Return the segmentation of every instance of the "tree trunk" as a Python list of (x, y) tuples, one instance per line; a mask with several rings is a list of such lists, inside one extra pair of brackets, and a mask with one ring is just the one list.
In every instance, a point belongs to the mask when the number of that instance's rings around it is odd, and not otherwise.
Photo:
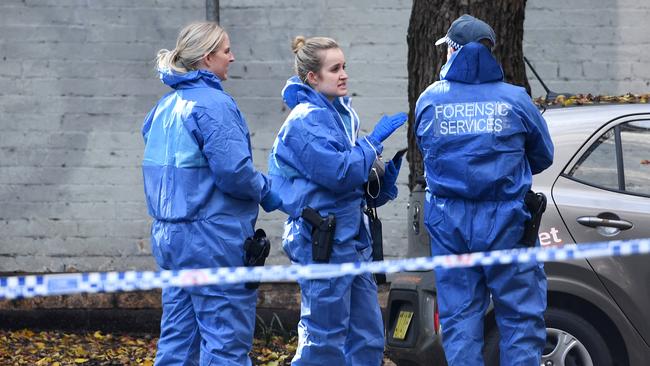
[(408, 87), (409, 109), (408, 150), (407, 158), (409, 162), (409, 188), (412, 190), (416, 183), (416, 179), (423, 176), (422, 158), (416, 143), (413, 128), (416, 102), (419, 96), (430, 84), (439, 79), (439, 73), (446, 60), (446, 49), (445, 45), (435, 46), (435, 41), (445, 35), (452, 22), (461, 15), (467, 13), (485, 21), (493, 27), (497, 40), (493, 53), (501, 65), (507, 82), (525, 87), (530, 95), (530, 87), (527, 80), (523, 58), (523, 28), (526, 0), (414, 0), (407, 34), (408, 52), (408, 66), (409, 80)]

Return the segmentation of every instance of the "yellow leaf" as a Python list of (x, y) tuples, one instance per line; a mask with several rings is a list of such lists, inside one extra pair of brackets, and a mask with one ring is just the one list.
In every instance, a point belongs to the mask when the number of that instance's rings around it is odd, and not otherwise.
[(94, 332), (93, 336), (95, 337), (93, 338), (99, 339), (103, 339), (106, 337), (102, 335), (100, 331), (95, 331), (97, 332)]
[(140, 366), (152, 366), (154, 365), (153, 361), (152, 361), (148, 359), (146, 360), (144, 360), (141, 364), (140, 362)]
[(51, 363), (51, 358), (49, 357), (45, 357), (39, 360), (34, 364), (38, 365), (49, 365), (50, 361)]
[(78, 364), (85, 363), (89, 361), (89, 359), (81, 358), (76, 358), (75, 357), (74, 362)]
[(22, 333), (22, 336), (30, 338), (33, 338), (34, 334), (35, 333), (29, 330), (25, 329), (16, 333)]
[(43, 349), (45, 348), (45, 344), (41, 342), (35, 342), (34, 345), (39, 349)]
[(80, 346), (77, 346), (72, 349), (72, 350), (75, 356), (86, 356), (88, 353), (84, 348)]

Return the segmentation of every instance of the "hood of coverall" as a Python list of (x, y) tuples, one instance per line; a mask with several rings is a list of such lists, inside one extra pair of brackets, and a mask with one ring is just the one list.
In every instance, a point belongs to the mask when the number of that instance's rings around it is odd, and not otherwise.
[[(308, 102), (318, 106), (331, 108), (332, 110), (337, 111), (333, 104), (322, 94), (318, 92), (306, 83), (302, 82), (298, 76), (294, 76), (287, 80), (286, 84), (282, 91), (282, 97), (287, 106), (292, 109), (299, 104), (303, 102)], [(349, 106), (350, 102), (348, 95), (337, 99), (342, 103)]]
[(478, 84), (503, 80), (503, 72), (501, 67), (488, 48), (481, 44), (476, 42), (470, 42), (454, 52), (448, 61), (442, 68), (440, 72), (440, 79), (465, 83), (470, 84)]
[(192, 87), (199, 87), (202, 85), (209, 87), (216, 88), (220, 90), (223, 90), (220, 79), (213, 73), (207, 70), (195, 70), (185, 73), (178, 73), (168, 69), (158, 69), (159, 75), (162, 82), (174, 89), (184, 89)]

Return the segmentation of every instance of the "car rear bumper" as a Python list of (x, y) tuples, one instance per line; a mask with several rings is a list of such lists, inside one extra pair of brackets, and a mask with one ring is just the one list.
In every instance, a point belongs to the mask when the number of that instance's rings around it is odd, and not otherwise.
[[(436, 305), (434, 279), (434, 272), (408, 272), (397, 275), (392, 282), (388, 300), (386, 323), (386, 349), (390, 359), (399, 366), (431, 365), (436, 366), (446, 365), (441, 337), (437, 325), (435, 311)], [(412, 317), (405, 335), (401, 337), (395, 333), (400, 312), (413, 312)]]

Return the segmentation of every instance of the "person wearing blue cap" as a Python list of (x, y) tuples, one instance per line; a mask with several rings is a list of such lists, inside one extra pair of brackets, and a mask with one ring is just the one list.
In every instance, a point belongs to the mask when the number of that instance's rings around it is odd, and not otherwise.
[[(285, 224), (283, 247), (291, 262), (301, 264), (359, 262), (370, 261), (372, 254), (371, 238), (366, 217), (363, 212), (366, 205), (364, 187), (374, 163), (383, 149), (382, 142), (407, 120), (405, 112), (383, 117), (368, 136), (359, 137), (359, 119), (348, 98), (346, 64), (343, 52), (333, 39), (322, 37), (309, 38), (297, 37), (293, 43), (297, 76), (290, 78), (282, 92), (284, 101), (292, 110), (280, 130), (269, 158), (269, 172), (283, 202), (283, 209), (289, 216)], [(301, 316), (298, 326), (299, 342), (291, 365), (351, 365), (380, 366), (383, 360), (384, 334), (382, 318), (377, 296), (377, 287), (370, 273), (360, 275), (314, 280), (298, 280), (301, 290)], [(379, 195), (373, 202), (377, 206), (398, 195), (395, 183), (399, 169), (399, 159), (386, 164)], [(321, 220), (334, 225), (316, 225)], [(311, 210), (311, 216), (303, 215)]]
[[(446, 44), (448, 58), (440, 73), (440, 80), (427, 88), (417, 100), (414, 133), (423, 158), (427, 190), (425, 206), (425, 223), (430, 236), (432, 255), (459, 254), (521, 247), (525, 223), (531, 216), (523, 200), (531, 186), (532, 176), (551, 166), (553, 158), (553, 145), (543, 118), (524, 89), (504, 82), (502, 69), (490, 51), (497, 41), (493, 29), (483, 21), (466, 14), (455, 20), (444, 37), (437, 41), (435, 45)], [(484, 315), (492, 298), (500, 337), (500, 365), (540, 365), (546, 334), (543, 314), (546, 307), (546, 278), (542, 264), (534, 262), (476, 267), (460, 269), (439, 269), (435, 271), (444, 349), (449, 365), (484, 365), (482, 354), (484, 327)]]
[[(224, 91), (221, 82), (226, 80), (229, 66), (234, 59), (227, 33), (214, 22), (198, 22), (186, 26), (179, 34), (175, 49), (159, 51), (157, 62), (160, 79), (173, 90), (161, 98), (145, 119), (142, 130), (145, 146), (142, 168), (148, 212), (152, 216), (151, 247), (158, 266), (166, 270), (244, 266), (244, 244), (247, 237), (252, 237), (260, 204), (267, 212), (279, 208), (282, 203), (267, 177), (254, 168), (247, 125), (233, 98)], [(254, 331), (257, 290), (247, 288), (244, 283), (225, 286), (169, 287), (162, 290), (162, 308), (161, 331), (155, 365), (252, 365), (249, 357)]]

